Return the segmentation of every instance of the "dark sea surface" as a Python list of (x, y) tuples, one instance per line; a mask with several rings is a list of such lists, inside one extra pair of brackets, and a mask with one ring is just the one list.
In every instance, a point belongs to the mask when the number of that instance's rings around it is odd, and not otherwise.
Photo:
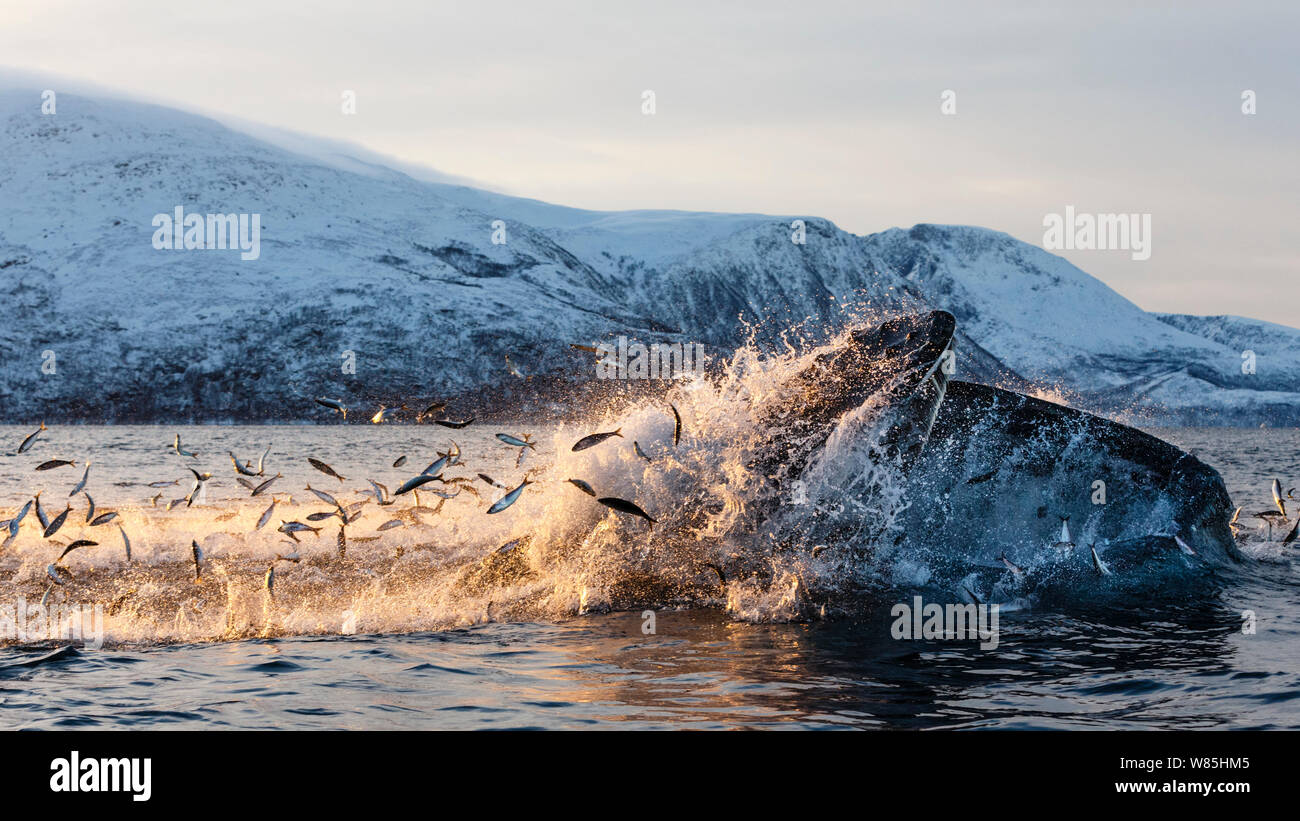
[[(206, 612), (170, 612), (111, 622), (103, 649), (80, 649), (64, 658), (24, 665), (54, 646), (47, 642), (0, 646), (0, 728), (499, 729), (500, 728), (1300, 728), (1300, 552), (1266, 542), (1266, 530), (1242, 547), (1251, 560), (1221, 572), (1212, 592), (1191, 600), (1130, 601), (1124, 608), (1073, 603), (1067, 610), (1031, 606), (1002, 612), (996, 649), (980, 649), (976, 641), (896, 640), (888, 612), (811, 623), (755, 623), (728, 616), (721, 608), (659, 609), (524, 620), (458, 611), (428, 614), (437, 629), (422, 629), (405, 598), (387, 609), (358, 600), (344, 612), (284, 606), (319, 570), (303, 565), (285, 565), (282, 593), (262, 601), (255, 574), (278, 552), (294, 549), (278, 533), (253, 540), (221, 530), (226, 522), (248, 531), (268, 501), (263, 498), (222, 501), (240, 494), (225, 449), (253, 462), (272, 439), (271, 470), (290, 472), (288, 452), (310, 450), (350, 477), (344, 482), (295, 466), (282, 485), (304, 506), (304, 483), (353, 498), (366, 484), (347, 467), (355, 443), (330, 445), (326, 428), (66, 428), (63, 437), (19, 458), (10, 449), (0, 458), (0, 518), (9, 518), (32, 488), (30, 462), (89, 451), (95, 443), (89, 488), (100, 510), (120, 509), (140, 562), (174, 549), (183, 561), (192, 531), (202, 536), (214, 566), (196, 586), (182, 561), (174, 575), (131, 582), (131, 594), (227, 583), (226, 623), (240, 622), (229, 634), (213, 629)], [(1160, 429), (1151, 432), (1197, 454), (1218, 470), (1243, 515), (1272, 507), (1269, 482), (1300, 486), (1300, 430)], [(431, 434), (426, 428), (386, 427), (365, 430), (388, 463), (408, 450), (412, 465), (374, 477), (392, 489), (404, 474), (414, 474), (454, 437), (468, 454), (494, 445), (490, 433)], [(207, 492), (212, 498), (169, 514), (150, 504), (149, 481), (187, 476), (186, 459), (166, 450), (174, 432), (202, 452), (197, 463), (219, 475)], [(0, 586), (34, 605), (44, 589), (43, 568), (53, 549), (25, 531), (0, 558)], [(92, 536), (101, 544), (70, 566), (83, 584), (115, 572), (121, 548), (117, 525), (86, 529), (79, 495), (70, 517), (79, 527), (67, 536)], [(61, 510), (83, 466), (35, 474), (51, 515)], [(500, 473), (499, 479), (511, 487), (526, 468), (504, 447), (470, 469)], [(500, 517), (451, 518), (436, 538), (467, 539)], [(359, 542), (355, 552), (383, 562), (388, 542)], [(257, 563), (243, 594), (230, 577)], [(0, 441), (20, 441), (30, 430), (0, 428)], [(186, 495), (189, 481), (162, 490), (163, 500)], [(239, 517), (211, 524), (234, 504)], [(1243, 632), (1246, 610), (1254, 615), (1254, 633)], [(254, 636), (261, 617), (277, 628)], [(302, 552), (321, 549), (310, 537)], [(333, 546), (332, 529), (318, 543)]]

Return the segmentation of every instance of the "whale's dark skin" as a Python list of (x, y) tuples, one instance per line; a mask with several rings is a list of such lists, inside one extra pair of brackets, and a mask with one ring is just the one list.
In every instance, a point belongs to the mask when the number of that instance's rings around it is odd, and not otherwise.
[[(1021, 563), (1032, 560), (1034, 551), (1048, 550), (1060, 529), (1060, 517), (1067, 516), (1077, 553), (1084, 555), (1093, 543), (1108, 564), (1124, 563), (1126, 552), (1146, 557), (1155, 542), (1175, 557), (1182, 552), (1173, 539), (1176, 535), (1194, 551), (1193, 561), (1217, 565), (1241, 560), (1227, 526), (1233, 506), (1218, 472), (1175, 446), (1136, 429), (1063, 406), (992, 387), (954, 380), (950, 383), (920, 464), (910, 477), (908, 527), (917, 541), (931, 539), (974, 562), (996, 563), (1002, 551)], [(1104, 504), (1100, 494), (1097, 482), (1104, 483)]]
[(815, 454), (825, 443), (841, 417), (872, 399), (887, 407), (879, 429), (883, 429), (882, 457), (900, 459), (905, 466), (919, 455), (944, 396), (947, 379), (943, 358), (951, 347), (956, 321), (946, 310), (895, 317), (878, 326), (852, 331), (843, 345), (821, 355), (806, 368), (785, 381), (778, 392), (782, 398), (779, 406), (759, 414), (759, 424), (774, 433), (752, 466), (774, 481), (801, 476)]

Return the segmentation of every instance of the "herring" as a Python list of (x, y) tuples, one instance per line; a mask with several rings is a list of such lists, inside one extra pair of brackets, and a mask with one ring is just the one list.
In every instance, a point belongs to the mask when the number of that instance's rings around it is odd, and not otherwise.
[(602, 442), (611, 437), (616, 436), (622, 438), (621, 427), (613, 432), (593, 433), (582, 438), (572, 446), (571, 451), (578, 452), (594, 446)]
[(183, 449), (179, 434), (178, 432), (175, 436), (172, 448), (178, 455), (193, 458), (198, 458), (198, 452), (187, 451)]
[(79, 492), (83, 490), (87, 483), (90, 465), (89, 461), (85, 466), (83, 476), (79, 482), (69, 494), (69, 498), (75, 495)]
[(494, 514), (502, 511), (508, 508), (515, 503), (527, 485), (532, 483), (529, 479), (524, 479), (519, 486), (509, 492), (491, 506), (487, 511), (488, 514)]
[(338, 400), (321, 397), (314, 400), (317, 404), (342, 414), (343, 421), (346, 421), (348, 409)]
[(597, 499), (599, 503), (617, 511), (641, 517), (653, 524), (658, 521), (651, 517), (635, 503), (620, 498), (612, 497), (601, 497)]
[(590, 484), (580, 479), (568, 479), (567, 481), (572, 484), (583, 492), (595, 498), (597, 494), (591, 486)]
[(312, 457), (308, 457), (307, 461), (316, 469), (321, 472), (338, 479), (341, 482), (345, 481), (345, 477), (337, 473), (332, 467), (325, 463)]
[(27, 451), (35, 441), (39, 434), (47, 429), (44, 422), (42, 421), (39, 428), (25, 438), (18, 448), (17, 453), (21, 454)]
[(54, 469), (65, 466), (75, 466), (75, 460), (62, 460), (57, 459), (44, 462), (36, 467), (34, 470), (38, 471), (42, 471)]
[(261, 530), (269, 521), (278, 502), (278, 500), (273, 499), (270, 505), (263, 513), (259, 519), (255, 530)]
[(499, 433), (495, 437), (506, 444), (515, 447), (526, 447), (535, 449), (535, 443), (530, 441), (530, 435), (526, 434), (523, 439), (518, 438), (512, 435), (503, 433)]

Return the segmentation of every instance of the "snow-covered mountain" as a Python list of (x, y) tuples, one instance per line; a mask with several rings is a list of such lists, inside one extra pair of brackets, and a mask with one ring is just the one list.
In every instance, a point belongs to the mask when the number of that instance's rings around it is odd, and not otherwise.
[[(0, 91), (0, 364), (0, 421), (221, 419), (278, 420), (319, 418), (309, 397), (330, 394), (363, 404), (421, 397), (453, 397), (466, 412), (486, 412), (542, 392), (545, 385), (587, 383), (594, 374), (590, 358), (568, 347), (622, 335), (641, 342), (698, 342), (721, 354), (752, 333), (769, 342), (794, 325), (806, 341), (832, 330), (865, 304), (943, 307), (957, 315), (961, 332), (960, 376), (1022, 390), (1042, 389), (1083, 408), (1163, 422), (1300, 424), (1300, 331), (1245, 319), (1148, 314), (1068, 262), (1003, 234), (979, 228), (924, 225), (859, 237), (812, 217), (646, 211), (593, 212), (492, 193), (387, 166), (366, 152), (309, 140), (267, 139), (195, 114), (103, 96), (59, 93), (57, 114), (42, 115), (39, 85), (12, 85)], [(260, 255), (244, 260), (238, 250), (157, 250), (153, 219), (180, 206), (188, 213), (260, 215)], [(1242, 374), (1243, 350), (1256, 352), (1256, 373)], [(795, 218), (805, 220), (806, 242), (790, 241)], [(533, 378), (523, 382), (506, 370), (505, 356)], [(343, 369), (347, 351), (355, 354), (356, 374)]]

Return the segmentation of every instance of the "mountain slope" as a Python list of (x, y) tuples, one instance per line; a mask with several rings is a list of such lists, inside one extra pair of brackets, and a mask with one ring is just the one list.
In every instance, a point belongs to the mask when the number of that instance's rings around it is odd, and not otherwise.
[[(750, 336), (765, 344), (814, 342), (866, 309), (936, 306), (959, 318), (962, 377), (1018, 389), (1051, 388), (1081, 407), (1160, 420), (1247, 424), (1297, 422), (1300, 332), (1249, 320), (1147, 314), (1063, 259), (986, 229), (922, 225), (858, 238), (823, 220), (805, 217), (806, 243), (791, 242), (791, 217), (652, 211), (608, 213), (561, 207), (414, 176), (336, 148), (293, 151), (294, 140), (265, 141), (198, 115), (113, 98), (60, 93), (58, 115), (41, 116), (39, 87), (0, 90), (0, 290), (9, 320), (0, 325), (0, 405), (4, 422), (62, 417), (97, 420), (231, 419), (318, 419), (309, 397), (335, 394), (363, 404), (426, 396), (459, 397), (465, 411), (512, 411), (553, 383), (589, 381), (592, 362), (568, 346), (623, 335), (640, 342), (697, 342), (722, 355)], [(237, 250), (156, 250), (152, 219), (181, 205), (187, 213), (241, 213), (261, 216), (260, 256), (245, 261)], [(1252, 379), (1240, 374), (1242, 345), (1254, 345), (1261, 364)], [(506, 355), (534, 379), (520, 383), (505, 368)], [(492, 241), (496, 220), (505, 222), (505, 244)], [(355, 358), (355, 373), (344, 372), (347, 351)]]

